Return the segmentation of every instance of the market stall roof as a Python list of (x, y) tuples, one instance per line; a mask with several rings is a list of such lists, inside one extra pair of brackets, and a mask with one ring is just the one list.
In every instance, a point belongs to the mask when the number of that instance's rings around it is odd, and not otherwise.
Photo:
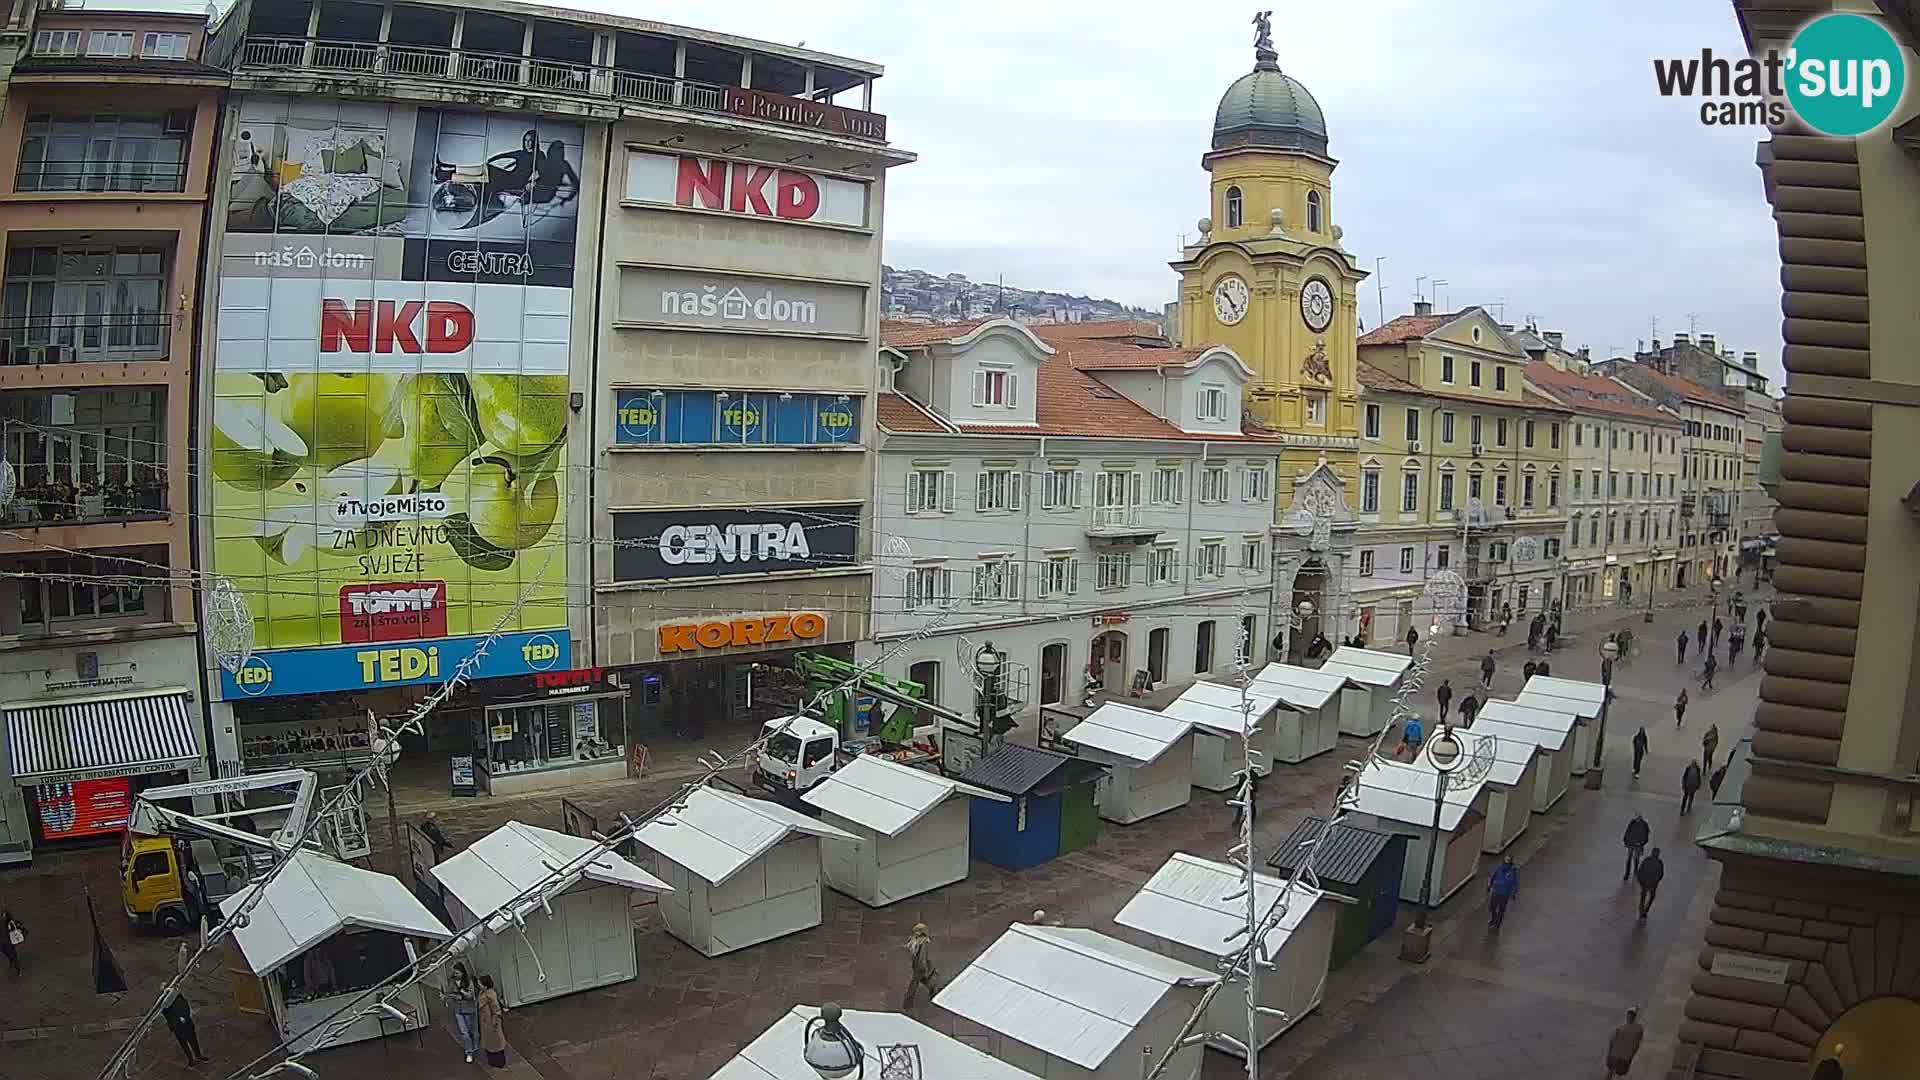
[[(470, 911), (483, 919), (535, 887), (555, 869), (572, 864), (596, 845), (595, 841), (511, 820), (429, 871)], [(672, 887), (614, 852), (603, 852), (570, 876), (565, 888), (583, 879), (649, 892), (670, 892)]]
[(635, 832), (636, 841), (670, 859), (716, 886), (724, 883), (795, 832), (826, 838), (854, 841), (853, 835), (770, 801), (751, 798), (703, 786), (692, 791), (681, 808), (670, 810)]
[[(1161, 710), (1163, 714), (1189, 723), (1217, 735), (1239, 736), (1245, 729), (1246, 716), (1242, 712), (1242, 694), (1240, 688), (1201, 682), (1193, 685)], [(1249, 685), (1244, 699), (1251, 716), (1257, 719), (1281, 704), (1279, 696), (1271, 687)]]
[[(386, 931), (442, 941), (453, 936), (398, 878), (349, 865), (305, 849), (295, 852), (285, 868), (265, 884), (265, 895), (243, 924), (234, 924), (233, 936), (255, 974), (268, 974), (341, 930), (351, 928)], [(220, 902), (223, 914), (235, 912), (260, 886), (252, 884)]]
[(1337, 647), (1319, 671), (1339, 675), (1369, 687), (1386, 687), (1394, 685), (1407, 671), (1413, 662), (1411, 656), (1350, 646)]
[[(1450, 729), (1461, 744), (1463, 752), (1471, 759), (1481, 742), (1490, 742), (1493, 762), (1484, 779), (1488, 783), (1510, 788), (1519, 782), (1537, 752), (1537, 742), (1529, 738), (1500, 737), (1499, 732), (1481, 727), (1477, 722), (1473, 729), (1454, 728)], [(1422, 750), (1417, 761), (1423, 767), (1431, 768), (1431, 740)]]
[[(1229, 899), (1244, 888), (1240, 869), (1182, 852), (1174, 853), (1114, 918), (1121, 925), (1221, 958), (1237, 952), (1242, 945), (1247, 917), (1246, 898)], [(1263, 874), (1254, 875), (1254, 897), (1257, 910), (1268, 916), (1285, 893), (1286, 907), (1277, 925), (1265, 936), (1269, 957), (1283, 945), (1321, 898), (1320, 892), (1302, 883), (1291, 885), (1281, 879)]]
[(1015, 923), (937, 995), (934, 1003), (969, 1020), (1086, 1069), (1097, 1069), (1135, 1030), (1174, 987), (1203, 985), (1216, 980), (1212, 973), (1090, 930)]
[(802, 796), (806, 803), (890, 837), (896, 837), (956, 793), (1008, 803), (1008, 796), (881, 758), (863, 755), (855, 758)]
[(1178, 717), (1116, 702), (1107, 702), (1063, 734), (1061, 738), (1079, 745), (1099, 750), (1141, 765), (1152, 764), (1191, 732), (1193, 723)]
[[(1439, 774), (1430, 765), (1402, 763), (1376, 759), (1369, 762), (1355, 778), (1352, 786), (1356, 793), (1355, 810), (1388, 820), (1424, 828), (1431, 828), (1434, 812), (1434, 793)], [(1441, 829), (1450, 832), (1458, 828), (1485, 784), (1485, 776), (1463, 781), (1457, 774), (1448, 781), (1441, 818)]]
[[(1343, 821), (1333, 824), (1331, 833), (1315, 849), (1314, 875), (1323, 887), (1333, 885), (1349, 890), (1357, 889), (1376, 861), (1395, 839), (1392, 834), (1355, 825)], [(1301, 821), (1286, 840), (1278, 846), (1268, 860), (1268, 865), (1290, 877), (1298, 872), (1320, 833), (1328, 827), (1326, 818), (1308, 816)]]
[(1284, 703), (1297, 708), (1320, 709), (1352, 681), (1345, 675), (1320, 669), (1312, 669), (1284, 663), (1274, 662), (1263, 666), (1253, 677), (1256, 684), (1271, 687), (1277, 691)]
[(1522, 704), (1534, 704), (1571, 713), (1585, 719), (1597, 718), (1607, 690), (1599, 683), (1536, 675), (1526, 682), (1516, 700)]
[[(842, 1010), (841, 1023), (866, 1047), (870, 1064), (879, 1065), (872, 1057), (880, 1046), (914, 1046), (923, 1076), (943, 1080), (1038, 1080), (1034, 1076), (900, 1013), (847, 1010)], [(796, 1005), (712, 1075), (709, 1080), (819, 1080), (819, 1076), (803, 1058), (807, 1024), (820, 1013), (817, 1007)]]
[(1043, 796), (1099, 776), (1106, 770), (1096, 763), (1057, 752), (1013, 742), (1004, 742), (998, 748), (982, 754), (958, 779), (966, 783), (1011, 796)]
[(1559, 707), (1548, 705), (1538, 700), (1531, 702), (1513, 702), (1490, 700), (1484, 704), (1476, 714), (1472, 730), (1489, 730), (1501, 735), (1502, 729), (1484, 727), (1490, 723), (1523, 727), (1539, 733), (1538, 746), (1550, 753), (1562, 749), (1579, 719), (1571, 712)]

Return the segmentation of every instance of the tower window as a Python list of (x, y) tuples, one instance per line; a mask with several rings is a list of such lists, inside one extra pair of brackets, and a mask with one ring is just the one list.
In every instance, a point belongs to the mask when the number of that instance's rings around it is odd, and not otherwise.
[(1243, 225), (1243, 199), (1241, 190), (1236, 186), (1230, 186), (1227, 190), (1225, 196), (1225, 220), (1228, 228), (1237, 228)]
[(1316, 191), (1310, 191), (1307, 196), (1307, 226), (1309, 231), (1317, 233), (1322, 231), (1322, 204), (1320, 194)]

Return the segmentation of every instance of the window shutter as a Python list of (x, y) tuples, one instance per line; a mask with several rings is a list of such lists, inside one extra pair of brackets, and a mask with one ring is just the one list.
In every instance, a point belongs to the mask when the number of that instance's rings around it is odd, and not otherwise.
[(1008, 499), (1008, 506), (1010, 510), (1021, 510), (1023, 506), (1025, 474), (1024, 470), (1014, 470), (1007, 473), (1007, 481), (1009, 486)]
[(977, 369), (972, 372), (973, 392), (973, 404), (977, 407), (984, 406), (986, 401), (987, 374), (984, 370)]
[(1006, 589), (1005, 594), (1009, 600), (1020, 600), (1024, 576), (1024, 562), (1010, 559), (1002, 564), (1002, 570), (1005, 576)]
[(1005, 379), (1006, 393), (1006, 407), (1010, 409), (1017, 408), (1018, 396), (1018, 372), (1008, 372)]
[(1136, 507), (1141, 505), (1143, 500), (1143, 480), (1142, 475), (1138, 470), (1128, 474), (1129, 480), (1128, 505)]
[(1081, 559), (1073, 558), (1068, 561), (1067, 576), (1067, 593), (1071, 595), (1077, 593)]
[(922, 489), (922, 474), (917, 471), (910, 471), (907, 475), (907, 481), (905, 487), (905, 511), (910, 514), (921, 508), (920, 493)]
[(979, 604), (984, 600), (986, 593), (985, 589), (987, 574), (989, 567), (984, 564), (978, 564), (973, 569), (972, 601)]
[(954, 508), (954, 474), (950, 471), (943, 471), (938, 474), (940, 489), (940, 509), (944, 512), (952, 512)]
[(976, 474), (976, 510), (986, 509), (990, 504), (991, 478), (993, 474), (986, 470), (982, 470)]
[(1083, 506), (1083, 473), (1076, 471), (1072, 474), (1071, 487), (1071, 506), (1076, 509)]
[(1174, 473), (1174, 501), (1176, 505), (1183, 504), (1185, 496), (1184, 486), (1186, 471), (1182, 468)]
[(1242, 465), (1235, 470), (1238, 475), (1242, 501), (1251, 499), (1252, 493), (1251, 488), (1250, 471)]

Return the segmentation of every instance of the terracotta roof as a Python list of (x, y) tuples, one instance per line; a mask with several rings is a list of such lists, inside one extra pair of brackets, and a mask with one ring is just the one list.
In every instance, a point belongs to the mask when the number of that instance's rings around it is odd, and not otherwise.
[(1716, 406), (1736, 412), (1745, 412), (1742, 408), (1723, 395), (1702, 384), (1682, 376), (1668, 374), (1646, 365), (1641, 365), (1642, 370), (1655, 381), (1675, 393), (1695, 402)]
[(1569, 414), (1575, 411), (1556, 402), (1537, 397), (1513, 401), (1485, 398), (1425, 389), (1405, 381), (1363, 361), (1356, 364), (1357, 379), (1363, 387), (1380, 392), (1400, 394), (1492, 408), (1503, 407)]
[(1545, 361), (1535, 361), (1526, 366), (1523, 373), (1527, 380), (1544, 389), (1560, 396), (1578, 411), (1590, 411), (1660, 423), (1669, 426), (1681, 426), (1678, 419), (1639, 398), (1630, 390), (1612, 379), (1599, 375), (1562, 370)]
[(1356, 370), (1358, 381), (1362, 386), (1385, 391), (1414, 394), (1420, 394), (1419, 388), (1396, 377), (1373, 365), (1362, 362), (1358, 362)]
[(1047, 342), (1056, 349), (1056, 355), (1066, 357), (1074, 367), (1087, 371), (1098, 370), (1153, 368), (1163, 366), (1180, 366), (1190, 363), (1205, 350), (1142, 346), (1105, 340), (1055, 339)]
[(876, 399), (877, 419), (883, 428), (896, 433), (947, 433), (953, 431), (952, 427), (943, 423), (911, 399), (896, 393), (880, 393)]
[(1459, 316), (1459, 312), (1426, 315), (1400, 315), (1358, 338), (1356, 345), (1363, 346), (1397, 344), (1427, 336)]
[(881, 337), (883, 345), (898, 347), (913, 347), (950, 341), (959, 338), (982, 325), (993, 320), (988, 317), (960, 322), (931, 324), (891, 321), (882, 321), (881, 326)]
[(1166, 329), (1159, 323), (1146, 320), (1103, 320), (1072, 323), (1033, 324), (1028, 327), (1038, 336), (1047, 341), (1127, 338), (1148, 338), (1165, 339)]

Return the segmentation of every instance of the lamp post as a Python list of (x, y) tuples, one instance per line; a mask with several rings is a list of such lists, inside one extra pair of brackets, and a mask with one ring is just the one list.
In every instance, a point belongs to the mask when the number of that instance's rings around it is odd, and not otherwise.
[(838, 1005), (829, 1003), (821, 1007), (819, 1015), (808, 1021), (803, 1034), (803, 1060), (823, 1080), (843, 1080), (850, 1076), (863, 1078), (865, 1049), (841, 1021), (842, 1011)]
[(973, 656), (973, 665), (979, 681), (976, 709), (980, 730), (981, 744), (983, 751), (992, 747), (998, 740), (997, 723), (999, 716), (997, 683), (1002, 667), (1002, 657), (989, 640)]
[(1619, 653), (1618, 645), (1610, 638), (1602, 642), (1599, 650), (1601, 657), (1601, 680), (1603, 687), (1603, 697), (1597, 721), (1596, 734), (1592, 759), (1585, 780), (1585, 788), (1598, 790), (1602, 785), (1604, 774), (1603, 758), (1610, 704), (1613, 696), (1610, 688), (1615, 660)]
[[(1296, 606), (1295, 634), (1298, 635), (1304, 632), (1308, 620), (1313, 617), (1316, 608), (1311, 600), (1303, 599)], [(1300, 649), (1302, 659), (1304, 659), (1306, 646), (1302, 645)]]
[(1443, 724), (1426, 745), (1425, 756), (1436, 772), (1431, 830), (1419, 901), (1414, 920), (1402, 942), (1401, 959), (1416, 963), (1424, 962), (1430, 953), (1431, 931), (1429, 920), (1435, 874), (1442, 845), (1441, 823), (1450, 776), (1466, 762), (1464, 747), (1451, 727)]
[(1661, 550), (1657, 545), (1650, 549), (1651, 556), (1648, 566), (1648, 572), (1646, 584), (1647, 598), (1647, 609), (1643, 618), (1646, 624), (1651, 624), (1655, 621), (1654, 610), (1654, 597), (1657, 579), (1657, 564), (1661, 554)]

